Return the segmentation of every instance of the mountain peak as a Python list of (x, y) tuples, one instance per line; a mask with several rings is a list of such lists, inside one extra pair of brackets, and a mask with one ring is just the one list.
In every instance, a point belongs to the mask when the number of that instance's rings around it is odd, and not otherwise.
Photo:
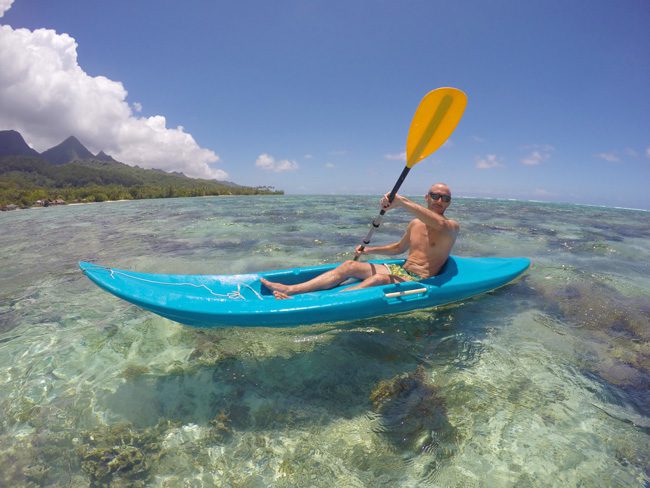
[(53, 164), (58, 165), (65, 164), (72, 161), (79, 160), (86, 160), (95, 158), (93, 154), (74, 136), (70, 136), (60, 144), (49, 149), (42, 153), (41, 156)]
[(20, 133), (14, 130), (4, 130), (0, 132), (0, 157), (13, 155), (30, 156), (38, 156), (40, 153), (29, 147)]
[(0, 130), (0, 157), (7, 156), (19, 156), (42, 157), (50, 163), (56, 165), (62, 165), (74, 161), (82, 160), (89, 161), (99, 161), (111, 163), (117, 163), (117, 161), (102, 150), (96, 155), (92, 154), (76, 137), (72, 135), (59, 144), (41, 153), (40, 153), (29, 147), (20, 133), (14, 130)]
[(111, 156), (107, 154), (102, 150), (93, 158), (99, 161), (112, 162), (116, 162), (116, 160)]

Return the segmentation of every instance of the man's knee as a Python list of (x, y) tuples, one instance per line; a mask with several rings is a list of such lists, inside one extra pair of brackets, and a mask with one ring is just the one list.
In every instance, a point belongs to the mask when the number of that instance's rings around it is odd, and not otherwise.
[(344, 273), (350, 273), (356, 271), (359, 266), (357, 265), (361, 264), (363, 264), (353, 260), (346, 260), (340, 265), (338, 269)]
[(345, 279), (353, 277), (361, 280), (365, 279), (369, 276), (368, 263), (365, 263), (352, 260), (347, 260), (342, 263), (336, 270), (338, 274), (341, 279)]

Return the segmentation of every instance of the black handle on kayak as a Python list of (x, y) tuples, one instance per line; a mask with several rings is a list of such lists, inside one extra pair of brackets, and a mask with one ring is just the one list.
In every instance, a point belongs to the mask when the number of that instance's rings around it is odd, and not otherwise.
[[(358, 252), (352, 260), (357, 261), (365, 248), (370, 242), (372, 236), (377, 228), (381, 225), (382, 219), (386, 212), (386, 210), (382, 208), (379, 214), (371, 223), (372, 225), (367, 235), (363, 241)], [(389, 204), (392, 203), (398, 191), (409, 172), (411, 168), (406, 166), (402, 172), (393, 188), (390, 193), (388, 198)]]

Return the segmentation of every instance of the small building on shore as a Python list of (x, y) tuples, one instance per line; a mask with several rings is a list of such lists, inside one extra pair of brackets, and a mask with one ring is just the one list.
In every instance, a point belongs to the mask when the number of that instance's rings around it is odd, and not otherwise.
[(65, 200), (61, 199), (56, 199), (52, 200), (46, 199), (40, 199), (35, 202), (34, 206), (40, 206), (47, 207), (53, 205), (64, 205), (66, 204)]

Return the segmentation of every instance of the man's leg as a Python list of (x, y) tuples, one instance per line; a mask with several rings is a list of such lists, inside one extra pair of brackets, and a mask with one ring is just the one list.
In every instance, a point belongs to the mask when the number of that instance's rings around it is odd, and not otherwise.
[(378, 274), (373, 275), (357, 284), (353, 286), (344, 289), (343, 291), (351, 291), (375, 286), (379, 286), (393, 283), (397, 283), (407, 281), (402, 278), (389, 274)]
[(376, 264), (349, 260), (344, 262), (336, 268), (320, 275), (306, 282), (293, 285), (288, 285), (271, 282), (262, 278), (261, 281), (264, 285), (273, 291), (285, 295), (294, 295), (313, 291), (329, 289), (336, 286), (349, 278), (355, 278), (363, 281), (375, 275), (388, 275), (388, 271), (385, 266)]

